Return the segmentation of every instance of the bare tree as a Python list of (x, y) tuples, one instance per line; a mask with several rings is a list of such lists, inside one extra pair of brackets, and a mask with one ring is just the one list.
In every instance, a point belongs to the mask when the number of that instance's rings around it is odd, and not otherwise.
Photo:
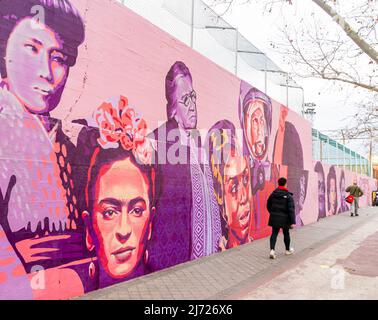
[[(378, 17), (378, 9), (376, 0), (339, 1), (335, 0), (310, 0), (325, 12), (335, 22), (335, 28), (329, 30), (314, 13), (310, 19), (300, 21), (300, 25), (296, 25), (286, 22), (282, 28), (280, 38), (285, 41), (276, 41), (271, 43), (272, 47), (286, 57), (285, 61), (292, 70), (293, 74), (302, 77), (313, 77), (346, 83), (372, 91), (378, 92), (378, 53), (376, 49), (378, 45), (377, 27)], [(265, 10), (271, 12), (275, 6), (280, 8), (284, 13), (285, 6), (294, 4), (295, 0), (265, 0)], [(213, 0), (209, 2), (214, 6), (221, 5), (225, 6), (225, 12), (229, 10), (232, 5), (253, 2), (258, 0)], [(298, 6), (307, 5), (303, 0), (299, 3)]]
[[(365, 145), (370, 157), (377, 145), (378, 129), (378, 35), (378, 9), (377, 0), (356, 0), (352, 1), (344, 0), (265, 0), (263, 13), (268, 14), (277, 9), (281, 11), (283, 17), (290, 6), (296, 5), (298, 9), (312, 3), (323, 10), (312, 10), (311, 15), (303, 18), (298, 22), (284, 21), (276, 40), (271, 42), (272, 49), (281, 54), (286, 65), (290, 69), (292, 74), (304, 78), (318, 78), (328, 80), (332, 83), (348, 84), (357, 89), (361, 88), (365, 90), (363, 97), (357, 105), (358, 112), (349, 119), (349, 124), (340, 130), (331, 131), (329, 135), (336, 139), (344, 142), (356, 139), (361, 139), (361, 145)], [(233, 5), (254, 2), (258, 0), (209, 0), (213, 6), (222, 5), (228, 11)], [(329, 28), (324, 22), (328, 15), (334, 23), (334, 28)]]
[[(351, 26), (334, 8), (327, 4), (327, 2), (323, 0), (311, 0), (315, 3), (327, 13), (344, 31), (351, 40), (376, 63), (378, 63), (378, 53), (364, 38), (361, 33), (355, 31)], [(360, 8), (364, 14), (371, 14), (366, 11), (366, 9), (374, 8), (371, 6), (376, 2), (371, 0), (367, 0)], [(372, 26), (365, 26), (361, 29), (375, 30), (371, 27), (375, 27), (377, 22), (377, 17), (372, 16), (373, 22)], [(366, 15), (363, 17), (366, 18)], [(334, 3), (337, 1), (333, 1)]]
[(365, 96), (356, 107), (357, 112), (349, 118), (349, 123), (343, 128), (336, 130), (329, 130), (326, 132), (331, 138), (340, 141), (344, 144), (352, 140), (360, 140), (362, 145), (369, 155), (369, 161), (375, 152), (378, 152), (378, 94), (374, 93)]

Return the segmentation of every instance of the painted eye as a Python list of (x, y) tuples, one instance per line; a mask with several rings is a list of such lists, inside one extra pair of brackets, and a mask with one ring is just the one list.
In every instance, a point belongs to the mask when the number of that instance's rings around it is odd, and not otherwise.
[(231, 188), (231, 192), (234, 196), (236, 194), (238, 190), (238, 186), (235, 184), (233, 184)]
[(24, 47), (28, 49), (26, 50), (28, 50), (33, 53), (36, 54), (38, 53), (38, 51), (37, 47), (31, 44), (25, 44)]
[(53, 57), (53, 61), (59, 62), (58, 63), (63, 65), (64, 63), (65, 65), (65, 60), (63, 58), (59, 57)]
[(60, 55), (52, 55), (51, 57), (52, 61), (54, 61), (61, 65), (67, 65), (67, 57)]
[(195, 103), (197, 98), (196, 92), (193, 91), (191, 95), (191, 100), (192, 98), (193, 103)]
[(113, 210), (105, 210), (107, 211), (103, 212), (103, 215), (104, 219), (109, 220), (111, 220), (115, 218), (117, 214), (117, 212)]
[(131, 214), (137, 217), (143, 216), (141, 215), (143, 214), (145, 210), (144, 209), (139, 207), (135, 207), (130, 213)]
[(187, 107), (189, 106), (190, 102), (190, 97), (186, 95), (183, 100), (184, 105)]
[(248, 185), (249, 179), (248, 180), (248, 175), (245, 175), (243, 178), (243, 182), (245, 186)]

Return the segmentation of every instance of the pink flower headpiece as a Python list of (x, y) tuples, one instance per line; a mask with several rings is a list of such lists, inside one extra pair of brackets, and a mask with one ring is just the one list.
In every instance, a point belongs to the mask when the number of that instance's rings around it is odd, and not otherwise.
[(144, 164), (151, 164), (152, 154), (152, 149), (151, 145), (146, 137), (147, 133), (147, 123), (139, 114), (136, 110), (128, 105), (128, 99), (123, 96), (119, 96), (119, 97), (111, 99), (107, 102), (102, 103), (95, 113), (95, 119), (99, 127), (100, 135), (98, 142), (103, 149), (119, 148), (120, 146), (127, 151), (132, 151), (137, 160), (138, 160)]

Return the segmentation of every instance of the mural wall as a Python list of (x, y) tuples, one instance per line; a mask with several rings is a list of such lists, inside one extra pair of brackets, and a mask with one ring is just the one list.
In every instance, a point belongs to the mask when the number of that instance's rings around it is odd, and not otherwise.
[(266, 199), (277, 186), (279, 176), (287, 176), (289, 190), (294, 193), (297, 227), (312, 223), (321, 218), (349, 210), (343, 198), (345, 186), (356, 180), (367, 195), (360, 202), (361, 206), (369, 205), (371, 190), (376, 189), (376, 181), (312, 161), (311, 127), (309, 123), (260, 91), (217, 66), (114, 1), (90, 0), (0, 0), (0, 72), (0, 299), (65, 299), (247, 243), (270, 235)]

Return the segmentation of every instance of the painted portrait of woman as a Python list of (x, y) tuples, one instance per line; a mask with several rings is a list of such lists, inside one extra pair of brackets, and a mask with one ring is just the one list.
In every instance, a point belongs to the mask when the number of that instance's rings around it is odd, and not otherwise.
[[(78, 200), (74, 193), (74, 184), (72, 180), (73, 165), (68, 161), (70, 152), (70, 141), (61, 129), (61, 123), (56, 119), (50, 118), (50, 114), (59, 104), (71, 69), (76, 63), (79, 47), (84, 42), (85, 32), (84, 23), (78, 11), (69, 0), (2, 0), (0, 7), (0, 70), (1, 74), (0, 95), (0, 167), (0, 191), (11, 190), (11, 200), (0, 211), (2, 224), (7, 240), (14, 248), (27, 273), (36, 263), (47, 269), (82, 258), (75, 249), (79, 246), (82, 239), (81, 233), (77, 231), (78, 211), (74, 208)], [(36, 245), (39, 250), (31, 251)]]
[[(272, 104), (270, 98), (256, 88), (251, 87), (251, 89), (247, 92), (242, 101), (239, 101), (239, 116), (244, 134), (245, 143), (252, 158), (260, 161), (265, 160), (267, 154), (272, 124)], [(242, 81), (242, 87), (246, 85)]]
[[(0, 148), (10, 155), (18, 154), (24, 158), (39, 161), (30, 161), (28, 175), (24, 169), (27, 165), (21, 162), (19, 167), (12, 165), (17, 182), (12, 194), (23, 199), (24, 208), (21, 204), (10, 210), (12, 214), (15, 210), (27, 212), (32, 229), (46, 217), (49, 217), (49, 228), (60, 229), (59, 224), (78, 225), (78, 213), (75, 209), (79, 192), (74, 189), (73, 175), (74, 167), (72, 159), (75, 147), (63, 130), (62, 121), (51, 117), (50, 113), (58, 107), (68, 79), (71, 68), (75, 66), (80, 46), (85, 40), (85, 27), (82, 17), (70, 0), (58, 0), (54, 1), (42, 0), (2, 0), (0, 8), (0, 71), (1, 75), (0, 94), (0, 115), (4, 116), (1, 120), (0, 133), (4, 138), (0, 143)], [(66, 193), (65, 203), (58, 208), (49, 206), (47, 215), (43, 213), (45, 208), (38, 207), (38, 216), (31, 204), (25, 205), (29, 197), (53, 201), (60, 197), (60, 193)], [(32, 184), (50, 197), (43, 194), (26, 195), (23, 191)], [(17, 140), (26, 135), (29, 142), (17, 147)], [(67, 212), (59, 218), (53, 218), (51, 211)], [(0, 161), (0, 170), (9, 168), (7, 163)], [(45, 163), (42, 169), (38, 167), (37, 163)], [(49, 188), (41, 189), (43, 184), (49, 184)]]
[(294, 125), (290, 122), (286, 121), (284, 125), (283, 150), (282, 155), (282, 164), (287, 166), (287, 187), (293, 194), (295, 203), (296, 223), (297, 226), (302, 226), (303, 224), (300, 214), (303, 209), (307, 193), (308, 179), (308, 171), (304, 169), (304, 156), (300, 137)]
[(250, 170), (248, 164), (247, 157), (242, 156), (236, 143), (235, 128), (233, 124), (227, 120), (221, 120), (214, 125), (210, 129), (206, 140), (209, 146), (210, 162), (213, 175), (215, 193), (220, 210), (222, 230), (222, 237), (220, 243), (220, 249), (225, 250), (251, 241), (250, 235), (250, 228), (252, 212), (252, 198), (250, 180)]
[(338, 213), (340, 213), (345, 212), (349, 210), (349, 208), (345, 199), (347, 195), (345, 189), (346, 189), (345, 176), (344, 170), (341, 170), (340, 178), (339, 183), (340, 189), (340, 207)]
[(318, 220), (322, 218), (326, 217), (326, 213), (325, 194), (325, 187), (326, 189), (325, 182), (325, 176), (323, 167), (321, 162), (319, 161), (318, 161), (315, 166), (314, 171), (317, 172), (318, 176)]
[(337, 194), (337, 184), (336, 171), (334, 166), (331, 166), (329, 172), (327, 176), (327, 199), (328, 215), (335, 215), (337, 212), (338, 205)]
[(97, 258), (98, 266), (93, 262), (89, 267), (89, 271), (92, 277), (97, 277), (100, 288), (122, 281), (136, 277), (147, 273), (148, 252), (147, 246), (152, 234), (152, 222), (155, 215), (155, 195), (154, 191), (155, 177), (151, 164), (151, 156), (152, 150), (146, 138), (146, 123), (133, 108), (128, 106), (127, 98), (121, 96), (118, 101), (113, 99), (101, 105), (96, 114), (96, 119), (100, 129), (99, 147), (95, 151), (92, 157), (88, 173), (88, 179), (85, 194), (88, 208), (83, 213), (86, 229), (86, 244), (89, 251), (94, 253)]
[(84, 40), (84, 24), (76, 8), (67, 0), (50, 1), (44, 0), (2, 0), (0, 10), (1, 28), (0, 39), (5, 40), (0, 46), (0, 68), (2, 80), (2, 87), (9, 91), (17, 100), (23, 109), (33, 114), (42, 115), (47, 115), (59, 104), (69, 73), (70, 68), (75, 65), (78, 53), (78, 48)]

